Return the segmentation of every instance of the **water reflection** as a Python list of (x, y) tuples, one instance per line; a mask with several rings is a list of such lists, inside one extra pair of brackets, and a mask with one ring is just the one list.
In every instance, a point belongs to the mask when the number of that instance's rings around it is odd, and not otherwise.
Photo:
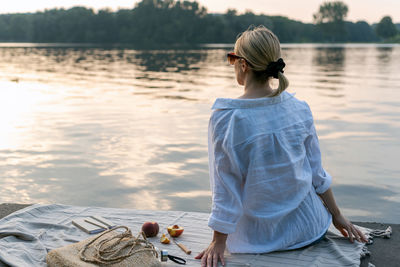
[(376, 50), (378, 51), (377, 56), (377, 60), (383, 63), (389, 63), (391, 60), (391, 56), (393, 52), (393, 47), (377, 47)]
[(329, 48), (316, 48), (313, 54), (312, 63), (315, 69), (313, 77), (313, 88), (320, 90), (319, 94), (322, 96), (326, 96), (330, 98), (341, 98), (345, 97), (345, 92), (343, 91), (345, 82), (343, 78), (345, 74), (346, 70), (346, 54), (347, 48), (341, 47), (333, 47)]
[[(207, 128), (211, 105), (216, 97), (238, 97), (244, 88), (237, 86), (233, 68), (226, 63), (225, 55), (230, 47), (214, 48), (161, 50), (135, 50), (127, 48), (81, 47), (2, 47), (0, 54), (0, 202), (55, 202), (68, 204), (149, 209), (166, 209), (200, 211), (208, 212), (211, 204), (207, 156)], [(400, 148), (400, 108), (400, 79), (397, 75), (400, 71), (400, 47), (348, 46), (322, 47), (293, 45), (283, 50), (287, 67), (285, 71), (291, 85), (288, 90), (308, 102), (312, 109), (320, 139), (324, 166), (334, 177), (334, 188), (340, 204), (351, 218), (392, 222), (400, 219), (398, 209), (400, 185), (397, 155)]]
[(161, 171), (154, 171), (147, 173), (146, 177), (153, 181), (152, 188), (158, 191), (162, 198), (169, 201), (176, 210), (186, 210), (201, 211), (208, 210), (210, 206), (210, 193), (208, 180), (203, 178), (208, 177), (207, 152), (200, 146), (195, 143), (191, 144), (168, 144), (158, 147), (159, 151), (154, 153), (154, 157), (150, 158), (147, 162), (147, 166), (154, 166), (156, 170), (163, 170)]
[(188, 71), (190, 70), (192, 74), (196, 73), (199, 69), (199, 62), (204, 61), (206, 57), (205, 54), (198, 50), (157, 50), (153, 51), (144, 51), (144, 52), (135, 54), (135, 60), (130, 62), (143, 67), (142, 71), (167, 72), (177, 72)]
[(317, 48), (315, 51), (315, 57), (313, 58), (313, 62), (315, 65), (320, 67), (321, 71), (330, 72), (339, 72), (344, 70), (346, 55), (346, 48), (342, 47), (334, 47), (332, 48)]

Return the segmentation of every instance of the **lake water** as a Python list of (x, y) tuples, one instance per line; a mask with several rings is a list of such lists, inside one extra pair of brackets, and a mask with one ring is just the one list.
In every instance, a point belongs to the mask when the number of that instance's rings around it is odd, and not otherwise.
[[(208, 172), (207, 143), (207, 127), (213, 101), (218, 97), (236, 97), (242, 94), (243, 88), (236, 84), (233, 68), (227, 64), (225, 54), (231, 49), (227, 45), (218, 45), (188, 49), (136, 50), (127, 48), (83, 47), (70, 45), (0, 44), (0, 202), (37, 203), (52, 203), (144, 209), (162, 209), (210, 212), (211, 199)], [(324, 168), (333, 175), (333, 188), (338, 204), (346, 215), (355, 220), (399, 223), (400, 216), (400, 45), (300, 45), (283, 45), (283, 57), (287, 64), (285, 73), (290, 81), (289, 91), (310, 104), (320, 139)]]

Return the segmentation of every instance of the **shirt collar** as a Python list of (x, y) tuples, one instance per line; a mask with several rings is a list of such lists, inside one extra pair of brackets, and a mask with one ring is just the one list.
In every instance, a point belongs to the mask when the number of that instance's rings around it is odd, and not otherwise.
[(273, 104), (276, 104), (291, 98), (296, 94), (294, 93), (289, 93), (285, 91), (280, 94), (280, 95), (272, 97), (267, 97), (251, 99), (244, 99), (222, 98), (217, 98), (215, 102), (212, 107), (212, 109), (240, 109), (253, 108), (260, 107)]

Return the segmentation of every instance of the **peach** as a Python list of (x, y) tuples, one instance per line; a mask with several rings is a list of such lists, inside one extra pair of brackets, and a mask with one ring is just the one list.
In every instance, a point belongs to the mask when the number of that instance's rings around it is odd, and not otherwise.
[(146, 237), (153, 237), (157, 235), (159, 231), (159, 226), (157, 222), (145, 222), (142, 226), (142, 231), (145, 233)]
[(173, 237), (177, 237), (181, 235), (183, 233), (184, 229), (184, 228), (177, 225), (175, 225), (167, 227), (168, 233)]

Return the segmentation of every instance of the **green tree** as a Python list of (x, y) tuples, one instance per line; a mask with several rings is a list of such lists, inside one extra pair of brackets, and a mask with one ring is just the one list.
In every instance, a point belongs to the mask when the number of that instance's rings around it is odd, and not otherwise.
[(10, 17), (9, 26), (9, 37), (11, 41), (22, 42), (28, 38), (29, 34), (29, 29), (30, 31), (29, 24), (29, 17), (24, 14), (16, 14)]
[(331, 42), (344, 41), (346, 38), (346, 29), (344, 21), (346, 17), (348, 12), (348, 8), (346, 4), (340, 1), (335, 1), (331, 2), (326, 2), (320, 5), (318, 12), (313, 15), (314, 21), (328, 40), (333, 41)]
[(331, 22), (343, 22), (346, 17), (348, 12), (348, 8), (346, 4), (340, 1), (334, 1), (332, 2), (327, 2), (323, 4), (319, 7), (319, 11), (313, 15), (314, 20), (317, 24)]
[(87, 39), (95, 42), (106, 43), (113, 43), (118, 42), (119, 35), (118, 34), (118, 30), (116, 27), (116, 15), (111, 10), (107, 9), (102, 9), (91, 19), (92, 25), (90, 31), (87, 35)]
[(352, 42), (374, 42), (379, 41), (378, 37), (375, 33), (373, 29), (367, 22), (363, 21), (359, 21), (355, 23), (351, 22), (345, 22), (346, 26), (347, 36), (347, 41)]
[(390, 16), (384, 16), (377, 25), (375, 29), (377, 35), (383, 38), (383, 39), (387, 39), (393, 37), (398, 34), (398, 30), (397, 30), (395, 25), (393, 24), (392, 19)]

